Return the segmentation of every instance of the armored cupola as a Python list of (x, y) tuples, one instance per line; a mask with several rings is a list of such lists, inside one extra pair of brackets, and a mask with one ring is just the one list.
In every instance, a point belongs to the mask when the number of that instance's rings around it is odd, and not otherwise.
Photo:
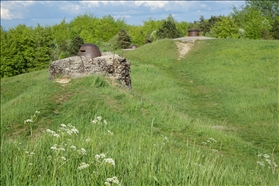
[(80, 49), (77, 55), (80, 56), (84, 56), (89, 58), (93, 58), (101, 56), (101, 53), (99, 49), (96, 45), (89, 43), (85, 44), (83, 44), (80, 48)]

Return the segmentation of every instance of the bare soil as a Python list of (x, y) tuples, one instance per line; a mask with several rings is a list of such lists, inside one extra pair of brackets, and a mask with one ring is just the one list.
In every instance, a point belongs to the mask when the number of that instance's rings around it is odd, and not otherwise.
[(179, 60), (185, 56), (190, 50), (194, 43), (192, 42), (185, 43), (181, 42), (176, 42), (177, 48), (178, 46), (179, 55), (178, 60)]

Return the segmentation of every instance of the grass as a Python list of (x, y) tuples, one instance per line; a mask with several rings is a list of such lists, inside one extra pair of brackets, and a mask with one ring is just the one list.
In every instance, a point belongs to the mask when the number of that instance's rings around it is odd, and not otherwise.
[[(67, 85), (63, 86), (53, 81), (48, 80), (47, 70), (35, 72), (1, 80), (1, 160), (1, 185), (117, 185), (117, 179), (121, 185), (276, 185), (278, 181), (278, 140), (278, 65), (276, 53), (278, 43), (271, 41), (221, 40), (196, 41), (192, 49), (185, 58), (177, 61), (178, 53), (175, 43), (171, 40), (162, 40), (139, 48), (133, 51), (124, 51), (124, 56), (131, 61), (132, 91), (125, 90), (107, 78), (100, 76), (94, 76), (71, 80)], [(34, 115), (35, 111), (41, 111), (35, 122), (23, 123)], [(97, 160), (95, 156), (104, 153), (105, 157)], [(47, 129), (58, 134), (59, 138), (53, 136)], [(78, 133), (69, 135), (66, 131), (78, 131)]]

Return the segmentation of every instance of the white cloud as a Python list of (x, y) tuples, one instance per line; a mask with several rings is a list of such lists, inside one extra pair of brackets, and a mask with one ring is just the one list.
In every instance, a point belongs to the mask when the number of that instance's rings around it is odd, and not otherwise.
[(36, 2), (32, 1), (1, 1), (1, 19), (6, 20), (19, 19), (23, 19), (24, 17), (24, 12), (26, 11), (25, 9), (29, 6), (35, 5), (33, 4)]
[[(99, 2), (97, 1), (88, 1), (84, 0), (86, 1), (81, 1), (80, 3), (84, 9), (85, 8), (99, 7)], [(106, 4), (106, 2), (104, 2), (102, 3)]]
[(1, 18), (3, 19), (7, 19), (8, 20), (13, 19), (14, 16), (13, 15), (9, 10), (10, 9), (6, 9), (1, 7)]
[(168, 1), (135, 1), (134, 4), (139, 7), (139, 6), (143, 6), (141, 5), (148, 7), (152, 10), (165, 8), (168, 3)]
[(123, 19), (130, 18), (132, 16), (128, 15), (117, 15), (112, 17), (115, 19)]

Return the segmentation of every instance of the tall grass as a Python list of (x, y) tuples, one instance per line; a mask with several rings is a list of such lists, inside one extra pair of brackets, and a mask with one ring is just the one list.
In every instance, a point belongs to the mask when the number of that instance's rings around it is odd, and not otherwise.
[[(45, 70), (1, 80), (2, 113), (1, 122), (1, 184), (6, 185), (148, 185), (276, 185), (278, 181), (278, 144), (276, 144), (278, 127), (272, 128), (277, 113), (276, 109), (271, 111), (275, 117), (264, 117), (268, 111), (268, 102), (275, 103), (273, 89), (277, 80), (273, 68), (259, 62), (254, 64), (264, 71), (268, 71), (272, 81), (259, 81), (261, 73), (256, 77), (254, 73), (255, 69), (246, 65), (242, 52), (253, 45), (257, 45), (255, 52), (263, 52), (264, 48), (273, 50), (274, 42), (241, 41), (235, 40), (197, 41), (188, 56), (179, 61), (175, 43), (171, 40), (163, 40), (131, 51), (125, 51), (123, 55), (132, 61), (132, 91), (125, 90), (109, 79), (99, 76), (94, 76), (71, 80), (68, 84), (63, 86), (56, 82), (47, 80), (47, 71)], [(261, 112), (246, 111), (250, 106), (261, 106)], [(237, 109), (244, 111), (249, 118), (236, 114)], [(222, 60), (230, 61), (228, 68), (223, 67)], [(245, 73), (243, 79), (237, 75), (238, 69)], [(35, 110), (40, 112), (36, 121), (33, 117)], [(252, 61), (257, 60), (251, 55), (246, 58)], [(238, 66), (233, 64), (232, 58), (239, 62)], [(270, 61), (277, 57), (270, 53)], [(264, 95), (252, 93), (261, 90)], [(248, 81), (248, 76), (256, 81)], [(239, 106), (238, 98), (244, 107)], [(220, 52), (225, 47), (228, 51)]]

